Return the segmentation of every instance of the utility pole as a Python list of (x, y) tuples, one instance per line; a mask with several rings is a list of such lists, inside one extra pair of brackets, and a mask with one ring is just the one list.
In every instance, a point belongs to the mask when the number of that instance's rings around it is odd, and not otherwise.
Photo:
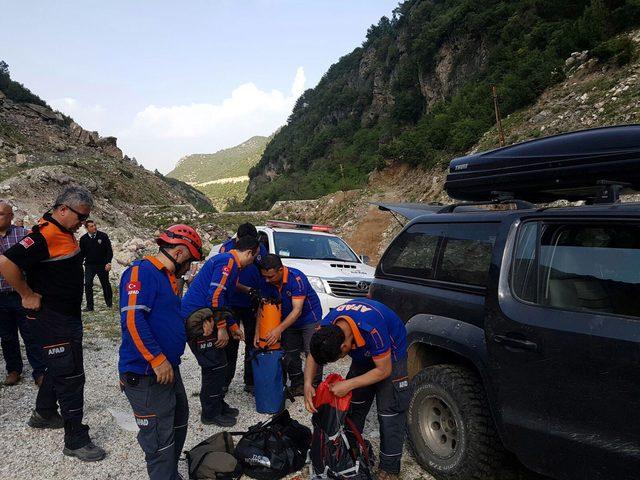
[(499, 132), (500, 145), (501, 147), (505, 145), (505, 138), (503, 129), (498, 101), (497, 93), (495, 85), (492, 86), (492, 91), (494, 103), (495, 113), (497, 124)]

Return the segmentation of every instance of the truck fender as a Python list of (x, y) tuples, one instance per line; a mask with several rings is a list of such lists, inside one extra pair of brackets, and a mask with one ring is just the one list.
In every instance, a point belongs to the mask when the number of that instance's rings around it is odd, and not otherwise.
[(407, 342), (409, 349), (416, 344), (426, 344), (445, 350), (464, 358), (473, 363), (485, 382), (488, 354), (484, 330), (478, 326), (447, 317), (424, 314), (417, 314), (406, 323), (407, 335)]

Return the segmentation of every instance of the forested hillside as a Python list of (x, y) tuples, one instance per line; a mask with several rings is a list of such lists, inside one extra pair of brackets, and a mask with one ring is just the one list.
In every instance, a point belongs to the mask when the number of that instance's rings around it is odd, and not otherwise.
[(430, 166), (464, 152), (474, 145), (495, 122), (492, 86), (496, 87), (502, 114), (506, 116), (534, 103), (546, 88), (565, 79), (565, 60), (574, 52), (589, 50), (589, 56), (604, 64), (625, 64), (635, 56), (634, 44), (627, 36), (615, 37), (619, 33), (640, 25), (640, 0), (520, 0), (500, 1), (448, 0), (407, 0), (369, 29), (362, 45), (343, 57), (327, 71), (315, 89), (308, 90), (299, 98), (287, 123), (268, 145), (259, 163), (250, 172), (249, 194), (243, 206), (248, 209), (269, 207), (275, 200), (317, 197), (326, 193), (362, 186), (370, 172), (393, 160), (412, 165)]
[(181, 158), (175, 168), (167, 176), (194, 184), (228, 178), (246, 176), (251, 167), (257, 164), (270, 137), (254, 136), (239, 145), (208, 154), (192, 154)]

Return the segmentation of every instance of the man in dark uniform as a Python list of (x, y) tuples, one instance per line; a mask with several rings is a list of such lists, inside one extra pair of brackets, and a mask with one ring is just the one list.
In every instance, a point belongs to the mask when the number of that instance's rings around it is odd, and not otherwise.
[(81, 251), (84, 258), (85, 272), (84, 280), (85, 284), (86, 306), (86, 311), (94, 311), (93, 284), (94, 277), (97, 275), (101, 284), (106, 305), (108, 308), (112, 308), (112, 288), (109, 279), (109, 275), (113, 253), (110, 239), (106, 233), (97, 230), (97, 226), (93, 220), (87, 220), (85, 223), (87, 233), (81, 237), (79, 242)]
[[(85, 189), (80, 187), (68, 187), (56, 200), (52, 209), (48, 211), (28, 235), (0, 256), (0, 273), (19, 294), (37, 341), (42, 346), (44, 359), (47, 369), (36, 399), (36, 407), (29, 421), (29, 425), (35, 428), (65, 428), (63, 454), (85, 461), (98, 461), (104, 459), (105, 451), (91, 442), (88, 426), (82, 424), (85, 380), (83, 363), (81, 307), (83, 286), (82, 256), (74, 233), (87, 218), (93, 205), (92, 195)], [(62, 415), (58, 414), (57, 403)]]
[[(252, 392), (254, 387), (253, 374), (250, 352), (252, 347), (251, 341), (255, 335), (257, 306), (255, 300), (260, 284), (261, 276), (257, 266), (268, 252), (264, 244), (260, 243), (258, 254), (253, 264), (248, 265), (240, 270), (238, 282), (247, 289), (235, 289), (229, 293), (229, 306), (233, 312), (234, 319), (243, 325), (245, 338), (250, 340), (245, 341), (244, 376), (245, 391)], [(224, 242), (220, 248), (219, 253), (228, 252), (236, 247), (236, 243), (241, 239), (247, 237), (253, 237), (258, 238), (257, 228), (252, 223), (244, 223), (239, 226), (235, 237)], [(239, 341), (231, 338), (226, 347), (227, 361), (226, 380), (227, 388), (235, 374), (239, 345)]]
[(313, 398), (316, 394), (313, 385), (314, 375), (318, 366), (335, 361), (349, 354), (353, 358), (346, 380), (332, 384), (330, 390), (338, 397), (343, 397), (352, 391), (349, 415), (361, 433), (374, 398), (376, 401), (380, 432), (380, 457), (378, 479), (383, 480), (398, 478), (405, 437), (406, 415), (410, 396), (407, 373), (407, 348), (406, 329), (400, 318), (390, 309), (380, 302), (367, 299), (359, 299), (349, 301), (333, 310), (323, 318), (320, 329), (313, 335), (304, 373), (305, 407), (314, 414)]

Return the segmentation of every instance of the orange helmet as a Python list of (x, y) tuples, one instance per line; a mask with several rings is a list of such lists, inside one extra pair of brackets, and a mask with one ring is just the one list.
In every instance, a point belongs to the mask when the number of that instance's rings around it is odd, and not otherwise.
[(163, 242), (172, 245), (186, 245), (195, 260), (200, 260), (202, 257), (202, 241), (196, 230), (189, 226), (184, 224), (177, 224), (171, 226), (166, 230), (156, 239), (156, 243)]

